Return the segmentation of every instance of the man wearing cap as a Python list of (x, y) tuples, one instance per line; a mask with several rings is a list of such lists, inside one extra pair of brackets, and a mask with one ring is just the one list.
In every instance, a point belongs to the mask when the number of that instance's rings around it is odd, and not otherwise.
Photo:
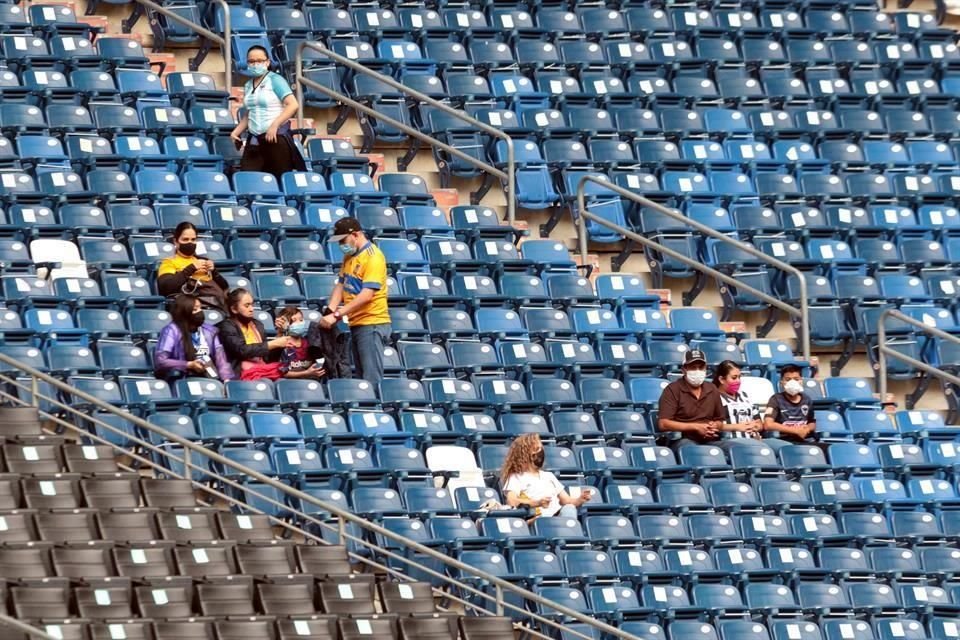
[(704, 353), (696, 348), (685, 352), (682, 367), (683, 377), (671, 383), (663, 390), (659, 403), (658, 427), (661, 432), (679, 432), (680, 438), (671, 443), (675, 449), (692, 444), (701, 444), (717, 441), (726, 418), (726, 412), (723, 406), (720, 391), (711, 383), (706, 381), (706, 371), (707, 365)]
[(321, 327), (331, 328), (342, 318), (347, 317), (350, 326), (352, 354), (358, 377), (376, 385), (383, 376), (383, 351), (391, 333), (390, 319), (387, 302), (387, 269), (384, 255), (365, 235), (358, 221), (350, 216), (336, 221), (330, 240), (338, 243), (344, 257), (339, 276), (328, 301), (328, 308), (320, 321)]

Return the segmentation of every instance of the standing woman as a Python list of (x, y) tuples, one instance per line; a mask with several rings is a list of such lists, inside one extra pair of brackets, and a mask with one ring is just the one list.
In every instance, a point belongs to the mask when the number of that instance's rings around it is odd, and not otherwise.
[[(243, 145), (241, 171), (261, 171), (272, 173), (280, 184), (285, 171), (306, 171), (305, 161), (291, 134), (290, 119), (297, 113), (299, 105), (288, 82), (280, 75), (269, 70), (270, 62), (267, 50), (260, 46), (252, 46), (247, 53), (247, 73), (254, 77), (245, 83), (243, 102), (246, 112), (230, 135), (237, 146)], [(245, 145), (242, 137), (247, 132)]]

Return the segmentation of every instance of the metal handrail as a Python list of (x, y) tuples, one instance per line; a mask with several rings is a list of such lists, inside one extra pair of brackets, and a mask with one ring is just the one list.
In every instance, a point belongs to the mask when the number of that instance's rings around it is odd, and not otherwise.
[[(191, 473), (189, 477), (162, 466), (153, 460), (101, 436), (83, 429), (57, 415), (40, 409), (38, 414), (60, 428), (74, 432), (80, 437), (114, 449), (140, 467), (117, 463), (121, 469), (132, 472), (147, 468), (166, 476), (188, 481), (198, 489), (227, 504), (243, 506), (247, 510), (266, 515), (272, 523), (301, 536), (307, 541), (319, 544), (332, 544), (326, 540), (297, 525), (263, 511), (192, 477), (194, 470), (202, 472), (204, 478), (214, 479), (292, 514), (306, 522), (336, 533), (340, 545), (348, 542), (367, 548), (379, 555), (405, 564), (410, 568), (436, 579), (451, 583), (462, 591), (495, 605), (500, 616), (505, 608), (520, 613), (526, 618), (554, 627), (561, 626), (556, 621), (520, 608), (514, 604), (459, 581), (394, 551), (377, 546), (361, 537), (353, 536), (338, 520), (336, 525), (309, 515), (237, 481), (198, 466), (190, 460), (189, 451), (181, 458), (162, 445), (153, 444), (104, 421), (93, 415), (87, 416), (70, 406), (50, 397), (38, 394), (39, 398), (51, 403), (55, 409), (79, 415), (83, 419), (125, 440), (129, 445), (142, 448), (183, 465), (185, 473)], [(400, 580), (414, 580), (410, 576), (393, 567), (347, 549), (348, 558), (378, 572), (388, 574)], [(438, 597), (462, 605), (465, 611), (475, 611), (482, 616), (490, 612), (476, 603), (434, 586), (433, 590)], [(550, 636), (544, 635), (540, 632), (513, 624), (525, 634), (541, 640), (550, 640)], [(0, 380), (16, 388), (34, 392), (31, 387), (0, 375)], [(27, 406), (25, 401), (0, 388), (0, 397)], [(574, 637), (590, 640), (578, 631), (571, 631)]]
[[(520, 608), (509, 602), (469, 585), (464, 584), (396, 552), (379, 547), (363, 538), (352, 535), (342, 526), (319, 520), (242, 484), (205, 469), (200, 469), (204, 475), (244, 491), (269, 504), (283, 509), (311, 523), (337, 534), (341, 545), (347, 541), (369, 549), (389, 560), (399, 561), (428, 576), (451, 583), (461, 590), (498, 606), (496, 615), (503, 615), (505, 609), (519, 612), (529, 619), (559, 628), (560, 623)], [(301, 527), (264, 512), (251, 505), (191, 478), (162, 467), (155, 462), (45, 411), (40, 411), (41, 417), (45, 417), (59, 427), (76, 432), (79, 436), (121, 452), (140, 465), (179, 479), (186, 480), (204, 492), (231, 505), (239, 505), (250, 511), (266, 515), (272, 523), (318, 544), (332, 544)], [(186, 454), (182, 459), (160, 445), (154, 445), (100, 420), (94, 416), (84, 416), (85, 419), (125, 439), (135, 446), (141, 446), (184, 465), (186, 472), (191, 473), (196, 467)], [(393, 567), (347, 549), (348, 558), (379, 572), (388, 574), (402, 581), (414, 579)], [(433, 591), (438, 597), (462, 605), (465, 609), (485, 616), (489, 611), (476, 603), (434, 586)], [(552, 637), (514, 622), (515, 627), (530, 637), (540, 640), (551, 640)], [(27, 404), (20, 399), (0, 389), (0, 397)], [(54, 405), (63, 410), (78, 413), (75, 409), (56, 401)], [(578, 638), (590, 640), (588, 636), (575, 630), (567, 632)], [(121, 469), (136, 472), (139, 468), (118, 464)], [(18, 382), (13, 382), (14, 387), (26, 388)], [(0, 374), (0, 380), (11, 382)]]
[(58, 640), (55, 637), (42, 630), (20, 621), (5, 614), (0, 614), (0, 624), (10, 627), (21, 632), (25, 633), (32, 638), (38, 638), (42, 640)]
[[(304, 106), (303, 85), (309, 86), (325, 95), (398, 129), (409, 135), (430, 145), (441, 149), (507, 182), (506, 192), (507, 202), (507, 221), (512, 227), (516, 219), (516, 189), (515, 156), (513, 139), (502, 131), (478, 120), (463, 111), (455, 109), (444, 103), (415, 90), (388, 76), (375, 71), (335, 52), (318, 43), (305, 41), (298, 44), (295, 61), (295, 79), (297, 98), (299, 103), (298, 118), (302, 124), (304, 117)], [(303, 51), (307, 47), (355, 71), (369, 76), (417, 100), (465, 122), (491, 136), (505, 141), (507, 148), (507, 168), (505, 172), (454, 147), (356, 101), (342, 93), (318, 83), (303, 75)]]
[[(277, 490), (299, 502), (309, 504), (339, 519), (341, 528), (341, 537), (349, 537), (344, 531), (346, 523), (351, 523), (376, 535), (399, 543), (408, 549), (483, 580), (495, 588), (497, 611), (504, 611), (506, 593), (510, 593), (532, 602), (543, 605), (565, 617), (586, 624), (614, 637), (626, 640), (638, 640), (635, 636), (515, 585), (499, 577), (479, 570), (454, 558), (402, 536), (339, 507), (325, 502), (279, 481), (240, 464), (218, 453), (150, 423), (145, 420), (111, 405), (87, 393), (4, 354), (0, 352), (0, 362), (31, 377), (29, 391), (32, 402), (36, 407), (40, 395), (39, 382), (43, 382), (107, 413), (118, 415), (131, 424), (147, 432), (155, 433), (169, 443), (182, 447), (184, 451), (185, 470), (188, 478), (192, 478), (192, 469), (196, 466), (189, 462), (189, 451), (237, 471), (249, 478)], [(449, 578), (450, 582), (467, 591), (476, 590), (454, 578)], [(213, 472), (204, 470), (205, 475), (214, 476)], [(263, 499), (270, 497), (259, 494)]]
[(223, 9), (224, 21), (224, 28), (222, 36), (179, 15), (167, 8), (150, 0), (134, 0), (153, 11), (159, 13), (176, 22), (190, 29), (199, 35), (219, 45), (224, 59), (225, 71), (225, 90), (228, 94), (232, 94), (232, 75), (233, 69), (231, 41), (232, 31), (230, 9), (226, 0), (209, 0), (213, 3), (218, 5)]
[[(740, 290), (747, 292), (794, 317), (799, 317), (801, 350), (805, 361), (809, 362), (811, 358), (809, 316), (806, 275), (794, 266), (765, 254), (751, 245), (735, 239), (687, 217), (677, 211), (638, 195), (620, 186), (588, 174), (579, 180), (577, 191), (578, 212), (574, 213), (578, 225), (579, 245), (582, 263), (586, 265), (588, 253), (587, 219), (620, 234), (633, 241), (657, 251)], [(703, 234), (729, 244), (771, 265), (796, 277), (799, 282), (800, 309), (796, 308), (727, 274), (721, 272), (589, 211), (586, 207), (585, 189), (588, 182), (597, 184), (644, 207), (649, 207), (664, 215), (687, 225)]]
[(879, 393), (881, 402), (886, 402), (888, 381), (887, 374), (887, 356), (892, 357), (924, 372), (960, 387), (960, 377), (943, 371), (921, 361), (901, 353), (887, 346), (887, 335), (885, 323), (886, 318), (892, 318), (916, 327), (928, 334), (960, 345), (960, 338), (935, 327), (931, 327), (892, 308), (885, 310), (881, 313), (878, 321), (877, 334)]

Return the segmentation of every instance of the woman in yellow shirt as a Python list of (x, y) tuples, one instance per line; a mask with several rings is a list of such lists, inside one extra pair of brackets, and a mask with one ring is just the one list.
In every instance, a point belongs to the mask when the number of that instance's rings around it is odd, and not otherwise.
[(176, 249), (175, 255), (163, 260), (158, 270), (158, 280), (157, 284), (160, 295), (171, 297), (184, 293), (199, 298), (203, 307), (228, 312), (226, 304), (226, 292), (229, 286), (226, 280), (217, 271), (213, 261), (197, 255), (197, 229), (191, 222), (181, 222), (174, 230), (172, 241)]

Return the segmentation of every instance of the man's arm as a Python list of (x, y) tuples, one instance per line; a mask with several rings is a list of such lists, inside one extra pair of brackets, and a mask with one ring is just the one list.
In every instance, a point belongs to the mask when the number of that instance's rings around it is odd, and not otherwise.
[(333, 288), (329, 297), (327, 305), (331, 310), (336, 310), (342, 301), (343, 299), (343, 285), (338, 281)]

